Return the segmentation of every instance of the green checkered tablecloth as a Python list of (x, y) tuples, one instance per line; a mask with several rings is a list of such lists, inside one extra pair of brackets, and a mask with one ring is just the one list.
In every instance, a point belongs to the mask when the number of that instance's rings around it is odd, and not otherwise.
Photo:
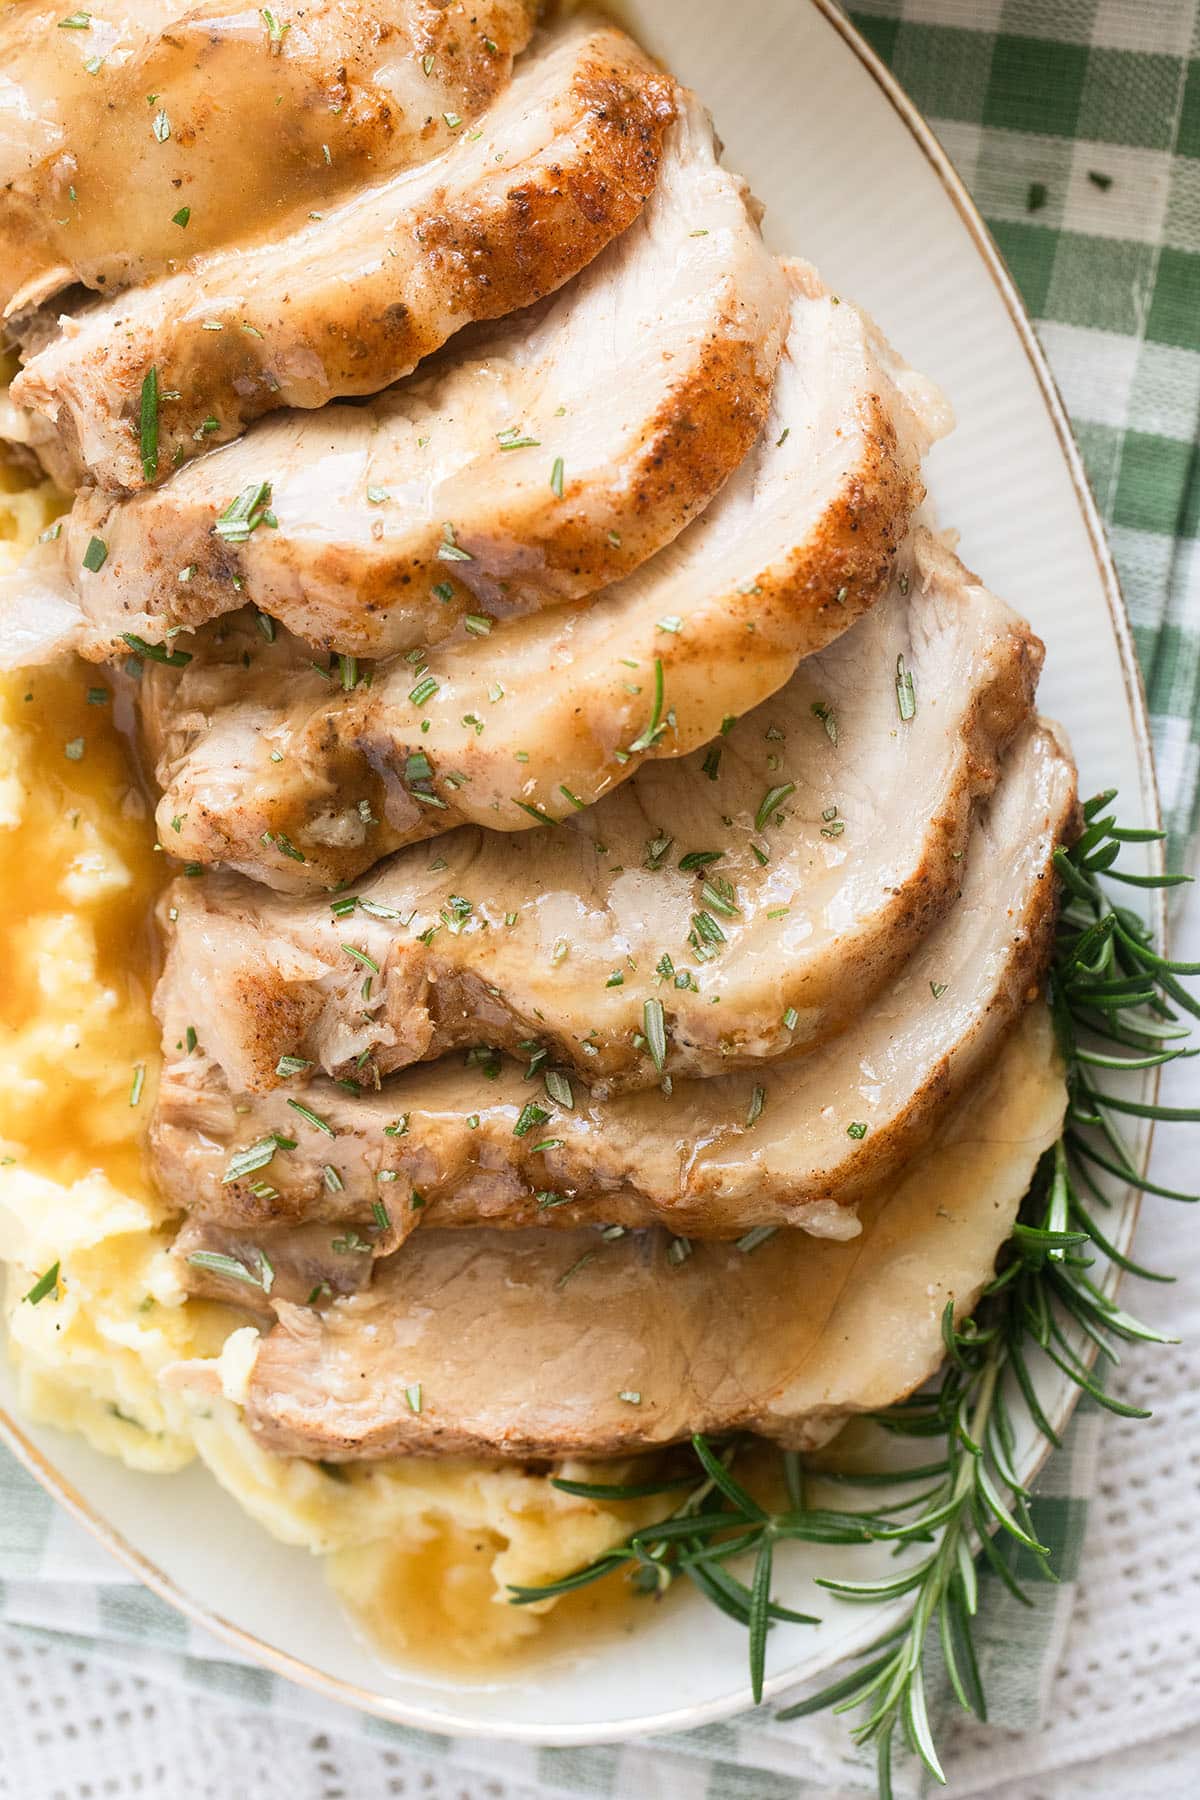
[[(1200, 405), (1200, 0), (868, 0), (851, 14), (932, 122), (974, 193), (1030, 306), (1072, 417), (1120, 568), (1153, 709), (1163, 798), (1178, 849), (1194, 824), (1200, 751), (1200, 487), (1195, 464)], [(458, 1743), (361, 1719), (240, 1662), (135, 1584), (70, 1525), (12, 1460), (0, 1453), (0, 1618), (95, 1655), (238, 1704), (259, 1704), (329, 1731), (361, 1731), (404, 1744), (414, 1757), (544, 1786), (546, 1793), (660, 1800), (814, 1800), (837, 1785), (870, 1787), (871, 1772), (847, 1754), (842, 1722), (823, 1720), (778, 1726), (767, 1711), (683, 1737), (637, 1746), (558, 1751)], [(1041, 1478), (1034, 1513), (1039, 1536), (1055, 1544), (1062, 1581), (1031, 1614), (1018, 1610), (988, 1574), (980, 1653), (994, 1721), (1010, 1727), (1035, 1724), (1070, 1618), (1074, 1578), (1095, 1472), (1098, 1414), (1081, 1408), (1065, 1446)]]
[[(852, 1751), (844, 1721), (831, 1716), (780, 1724), (770, 1707), (685, 1734), (633, 1743), (555, 1750), (447, 1738), (349, 1712), (238, 1658), (137, 1583), (58, 1511), (30, 1476), (0, 1450), (0, 1621), (86, 1656), (230, 1706), (265, 1708), (309, 1733), (352, 1733), (405, 1750), (414, 1762), (533, 1787), (552, 1800), (827, 1800), (832, 1793), (875, 1791), (874, 1759)], [(1023, 1549), (1006, 1546), (1014, 1573), (1039, 1599), (1032, 1611), (1020, 1606), (985, 1565), (981, 1570), (982, 1617), (975, 1641), (993, 1725), (1018, 1729), (1038, 1725), (1072, 1610), (1089, 1497), (1094, 1488), (1102, 1422), (1100, 1409), (1086, 1400), (1039, 1480), (1031, 1511), (1038, 1538), (1050, 1547), (1060, 1585), (1046, 1584)], [(955, 1712), (944, 1682), (933, 1673), (929, 1685), (931, 1710), (948, 1724)], [(925, 1791), (912, 1768), (897, 1771), (896, 1794), (909, 1797)], [(4, 1794), (4, 1735), (0, 1732), (0, 1794)], [(257, 1792), (249, 1800), (276, 1800)]]
[(1025, 298), (1065, 399), (1120, 572), (1153, 714), (1161, 791), (1176, 860), (1196, 823), (1200, 746), (1200, 476), (1196, 456), (1200, 415), (1200, 9), (1194, 0), (857, 0), (849, 14), (927, 116), (969, 186)]

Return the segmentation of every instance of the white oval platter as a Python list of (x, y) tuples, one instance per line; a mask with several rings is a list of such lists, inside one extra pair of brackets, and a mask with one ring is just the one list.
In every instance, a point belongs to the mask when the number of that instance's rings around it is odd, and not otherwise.
[[(980, 221), (930, 131), (829, 0), (634, 0), (620, 9), (632, 30), (708, 101), (725, 142), (727, 163), (747, 174), (764, 203), (773, 246), (811, 259), (832, 287), (868, 307), (906, 358), (942, 384), (957, 413), (957, 431), (931, 457), (929, 484), (941, 522), (959, 529), (963, 558), (1032, 621), (1048, 648), (1042, 707), (1068, 726), (1087, 791), (1119, 787), (1125, 823), (1155, 824), (1157, 809), (1143, 695), (1117, 585), (1066, 420), (1023, 310)], [(0, 1434), (45, 1486), (157, 1592), (232, 1645), (281, 1674), (408, 1726), (543, 1744), (572, 1745), (684, 1728), (730, 1715), (749, 1704), (745, 1633), (691, 1594), (651, 1611), (640, 1631), (592, 1654), (484, 1685), (464, 1685), (388, 1668), (355, 1635), (307, 1554), (275, 1544), (198, 1468), (170, 1478), (134, 1474), (73, 1438), (13, 1417), (13, 1378), (0, 1356)], [(767, 1697), (819, 1673), (876, 1636), (890, 1617), (883, 1609), (845, 1606), (820, 1594), (820, 1627), (779, 1626), (769, 1638)], [(883, 1550), (805, 1551), (798, 1546), (777, 1577), (778, 1594), (793, 1606), (814, 1606), (813, 1573), (867, 1576), (884, 1568)], [(1052, 1419), (1066, 1419), (1077, 1391), (1053, 1370), (1044, 1373), (1042, 1404)], [(1132, 1235), (1137, 1204), (1125, 1196), (1107, 1226), (1122, 1248)], [(1038, 1466), (1045, 1444), (1025, 1422), (1017, 1462), (1027, 1473)]]

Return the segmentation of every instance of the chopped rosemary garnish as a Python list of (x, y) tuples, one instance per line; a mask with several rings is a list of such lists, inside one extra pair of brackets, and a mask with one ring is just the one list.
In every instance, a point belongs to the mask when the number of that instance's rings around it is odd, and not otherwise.
[(263, 1252), (255, 1251), (259, 1265), (256, 1271), (236, 1257), (220, 1252), (200, 1250), (189, 1254), (186, 1259), (189, 1264), (217, 1275), (259, 1288), (265, 1293), (269, 1293), (274, 1281), (274, 1269)]
[(261, 524), (275, 524), (274, 517), (270, 510), (271, 482), (265, 480), (247, 486), (223, 509), (214, 524), (213, 530), (226, 544), (243, 545)]
[(664, 1011), (661, 999), (651, 998), (645, 1001), (643, 1007), (643, 1028), (648, 1050), (657, 1072), (661, 1074), (665, 1067), (667, 1051), (667, 1041)]
[(261, 842), (268, 846), (273, 845), (285, 856), (302, 864), (306, 863), (307, 859), (303, 852), (294, 845), (286, 833), (279, 831), (272, 832), (268, 830), (261, 835)]
[(334, 1238), (331, 1242), (331, 1248), (335, 1254), (373, 1254), (373, 1246), (351, 1227), (341, 1236)]
[(812, 714), (823, 726), (827, 736), (833, 745), (837, 746), (839, 740), (836, 714), (826, 702), (813, 702), (811, 708)]
[(277, 1150), (288, 1150), (296, 1148), (296, 1141), (276, 1133), (272, 1133), (233, 1153), (222, 1177), (222, 1184), (230, 1184), (268, 1165), (272, 1160)]
[[(597, 1253), (597, 1249), (589, 1249), (556, 1278), (554, 1285), (556, 1289), (561, 1289), (573, 1275), (593, 1260)], [(515, 1604), (527, 1603), (518, 1597), (524, 1590), (510, 1589)], [(545, 1597), (550, 1590), (546, 1589), (535, 1595), (540, 1598)], [(573, 1583), (570, 1585), (583, 1585), (583, 1583)], [(560, 1588), (554, 1591), (565, 1591)], [(530, 1599), (536, 1597), (531, 1594)]]
[(157, 472), (159, 453), (159, 418), (160, 398), (157, 366), (152, 366), (143, 379), (140, 395), (139, 432), (140, 452), (144, 478), (148, 483), (153, 481)]
[(691, 923), (693, 931), (702, 943), (713, 945), (727, 942), (725, 934), (714, 918), (706, 910), (692, 915)]
[(898, 655), (896, 663), (895, 683), (898, 713), (902, 722), (909, 722), (916, 715), (916, 702), (914, 684), (912, 673), (907, 669), (903, 655)]
[(185, 667), (192, 661), (191, 653), (180, 650), (169, 651), (162, 645), (149, 643), (134, 633), (122, 633), (122, 640), (137, 656), (171, 667)]
[(365, 952), (347, 943), (342, 943), (340, 948), (361, 966), (366, 968), (376, 975), (380, 973), (379, 965)]
[(548, 1121), (551, 1114), (532, 1100), (523, 1106), (513, 1127), (513, 1136), (523, 1138), (536, 1127)]
[(726, 917), (737, 917), (741, 910), (736, 903), (735, 890), (729, 881), (719, 876), (715, 876), (703, 882), (700, 892), (701, 898), (706, 902), (708, 907)]
[(556, 1070), (547, 1070), (544, 1080), (547, 1092), (554, 1103), (569, 1110), (574, 1108), (573, 1090), (569, 1078), (564, 1074)]
[(630, 753), (638, 753), (653, 746), (666, 729), (665, 724), (661, 723), (664, 697), (664, 677), (662, 659), (655, 658), (655, 685), (653, 706), (650, 721), (640, 734), (629, 746)]
[(454, 528), (451, 522), (446, 522), (443, 526), (443, 536), (438, 548), (437, 555), (440, 561), (473, 561), (472, 554), (458, 545)]
[(773, 1237), (778, 1229), (776, 1226), (763, 1225), (753, 1228), (735, 1241), (737, 1249), (744, 1254), (749, 1254)]
[(544, 826), (552, 826), (559, 822), (534, 805), (518, 800), (514, 800), (514, 804), (521, 810), (530, 816), (538, 824)]
[(313, 1127), (332, 1138), (337, 1136), (336, 1129), (314, 1111), (296, 1099), (289, 1097), (286, 1103)]
[(23, 1297), (23, 1302), (36, 1306), (53, 1292), (57, 1295), (60, 1275), (60, 1263), (57, 1259), (37, 1280)]
[(529, 447), (536, 447), (540, 445), (540, 440), (523, 432), (520, 427), (511, 427), (496, 434), (498, 444), (501, 451), (511, 451)]
[(373, 918), (389, 922), (405, 922), (405, 916), (398, 910), (367, 899), (359, 899), (358, 904), (360, 910), (364, 913)]
[(759, 832), (764, 831), (772, 815), (795, 791), (795, 783), (789, 782), (771, 788), (765, 793), (755, 816), (755, 829)]

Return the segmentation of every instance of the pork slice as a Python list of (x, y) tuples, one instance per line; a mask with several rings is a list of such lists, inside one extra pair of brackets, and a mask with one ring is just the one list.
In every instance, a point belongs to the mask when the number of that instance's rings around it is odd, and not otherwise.
[[(916, 1388), (942, 1361), (942, 1312), (952, 1300), (957, 1318), (967, 1316), (992, 1270), (1038, 1160), (1061, 1130), (1065, 1092), (1045, 1009), (1038, 1006), (956, 1115), (898, 1182), (865, 1203), (863, 1234), (849, 1243), (819, 1242), (783, 1231), (747, 1253), (732, 1245), (699, 1244), (680, 1262), (661, 1233), (604, 1239), (593, 1233), (426, 1232), (378, 1267), (369, 1290), (319, 1309), (284, 1305), (250, 1372), (245, 1417), (264, 1445), (285, 1455), (340, 1460), (394, 1455), (607, 1456), (683, 1440), (693, 1433), (750, 1429), (802, 1449), (824, 1441), (847, 1414), (878, 1409)], [(205, 1369), (192, 1366), (174, 1377), (203, 1381)]]
[[(788, 281), (763, 242), (744, 182), (720, 168), (711, 124), (699, 103), (687, 96), (664, 141), (657, 186), (642, 215), (555, 300), (451, 347), (434, 373), (422, 373), (370, 403), (275, 415), (155, 488), (121, 501), (95, 490), (78, 500), (62, 544), (86, 614), (85, 654), (109, 655), (128, 631), (152, 641), (252, 602), (314, 647), (371, 657), (398, 652), (518, 614), (592, 591), (625, 575), (677, 535), (742, 461), (764, 422), (788, 316)], [(226, 543), (218, 519), (231, 500), (266, 478), (276, 524)], [(88, 544), (96, 535), (108, 545), (107, 560), (95, 574), (82, 568)]]
[[(181, 271), (65, 318), (58, 338), (30, 360), (11, 388), (14, 403), (47, 413), (71, 444), (82, 466), (103, 486), (134, 489), (282, 406), (315, 408), (338, 396), (376, 392), (406, 374), (461, 326), (531, 304), (570, 278), (636, 217), (654, 185), (663, 136), (675, 113), (675, 87), (624, 34), (582, 16), (554, 29), (472, 131), (456, 130), (447, 149), (427, 163), (358, 188), (294, 231), (212, 250)], [(139, 427), (144, 389), (153, 369), (160, 399), (156, 457), (143, 458)]]
[(184, 1282), (191, 1295), (232, 1303), (272, 1319), (280, 1304), (315, 1305), (324, 1300), (360, 1292), (369, 1286), (378, 1258), (391, 1254), (401, 1240), (399, 1232), (379, 1225), (377, 1219), (364, 1220), (362, 1230), (346, 1225), (335, 1231), (320, 1223), (258, 1227), (251, 1238), (238, 1228), (202, 1219), (184, 1220), (171, 1247)]
[(123, 0), (100, 15), (20, 0), (0, 9), (0, 312), (12, 315), (76, 282), (107, 293), (172, 271), (215, 246), (306, 216), (360, 183), (432, 158), (452, 140), (447, 118), (461, 117), (464, 129), (502, 88), (533, 27), (535, 0), (474, 0), (469, 9), (440, 0), (389, 0), (369, 10), (348, 0), (317, 0), (298, 10), (231, 9), (221, 0)]
[[(151, 1137), (154, 1168), (165, 1195), (200, 1216), (228, 1223), (367, 1220), (382, 1194), (391, 1221), (418, 1210), (424, 1223), (460, 1226), (604, 1223), (637, 1227), (661, 1222), (683, 1236), (735, 1236), (757, 1226), (786, 1224), (824, 1235), (853, 1235), (855, 1203), (927, 1141), (947, 1105), (986, 1066), (1025, 1005), (1037, 995), (1049, 956), (1058, 901), (1052, 854), (1075, 817), (1074, 770), (1052, 729), (1034, 724), (1016, 741), (995, 797), (978, 815), (964, 861), (963, 890), (943, 923), (927, 935), (900, 973), (841, 1037), (810, 1053), (708, 1080), (665, 1080), (664, 1087), (599, 1101), (580, 1082), (542, 1086), (487, 1049), (406, 1072), (379, 1089), (314, 1079), (303, 1071), (265, 1096), (232, 1093), (199, 1042), (190, 1054), (168, 1053)], [(645, 1054), (671, 1075), (672, 989), (663, 987), (661, 1019), (644, 1014)], [(251, 1145), (260, 1151), (253, 1182), (238, 1172)]]
[(590, 599), (501, 623), (495, 629), (374, 670), (369, 688), (353, 663), (315, 671), (310, 650), (280, 638), (267, 648), (251, 622), (206, 629), (188, 666), (147, 671), (163, 800), (158, 814), (164, 843), (189, 861), (223, 862), (283, 891), (309, 891), (352, 879), (387, 851), (467, 823), (524, 832), (596, 801), (650, 759), (684, 756), (787, 682), (801, 658), (830, 643), (885, 592), (921, 488), (920, 456), (944, 421), (937, 398), (897, 360), (862, 313), (826, 294), (804, 265), (791, 265), (792, 317), (767, 423), (754, 450), (702, 517), (634, 575)]
[[(646, 762), (624, 786), (556, 830), (514, 835), (464, 828), (391, 857), (351, 893), (307, 901), (273, 894), (239, 876), (176, 880), (159, 906), (168, 953), (156, 1000), (168, 1046), (195, 1032), (234, 1090), (268, 1091), (298, 1059), (335, 1077), (372, 1078), (483, 1040), (514, 1054), (530, 1039), (588, 1082), (595, 1096), (659, 1082), (640, 1040), (645, 1002), (659, 997), (670, 1020), (672, 1077), (713, 1075), (818, 1045), (854, 1018), (898, 969), (957, 896), (973, 806), (993, 791), (1005, 747), (1029, 716), (1042, 653), (1040, 643), (930, 535), (922, 531), (904, 557), (890, 596), (713, 746), (678, 763)], [(912, 687), (912, 717), (900, 718), (897, 670)]]

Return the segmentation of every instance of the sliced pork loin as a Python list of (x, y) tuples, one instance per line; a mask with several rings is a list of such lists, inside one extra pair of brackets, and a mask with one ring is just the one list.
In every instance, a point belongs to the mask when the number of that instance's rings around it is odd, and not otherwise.
[[(742, 461), (763, 424), (788, 317), (788, 281), (762, 240), (743, 181), (719, 168), (710, 120), (695, 100), (687, 98), (665, 140), (657, 189), (639, 219), (555, 300), (448, 349), (438, 371), (406, 382), (370, 404), (275, 415), (158, 488), (122, 501), (95, 490), (78, 500), (63, 539), (64, 561), (86, 610), (85, 653), (119, 651), (124, 631), (155, 641), (251, 602), (317, 648), (374, 657), (441, 640), (470, 618), (491, 620), (590, 592), (630, 572), (678, 534)], [(221, 515), (237, 495), (257, 492), (266, 479), (276, 525), (228, 536)], [(99, 572), (83, 568), (87, 546), (98, 535), (109, 551)]]
[(592, 599), (503, 623), (490, 632), (375, 671), (369, 688), (353, 664), (315, 671), (310, 651), (279, 634), (267, 645), (251, 617), (201, 633), (188, 666), (147, 668), (145, 710), (164, 796), (158, 813), (162, 840), (174, 854), (196, 862), (223, 862), (286, 892), (310, 891), (353, 878), (387, 851), (467, 823), (524, 832), (594, 802), (651, 758), (672, 758), (694, 750), (783, 685), (803, 658), (836, 638), (884, 593), (914, 507), (921, 496), (920, 455), (945, 420), (940, 398), (897, 361), (862, 314), (826, 295), (803, 265), (794, 265), (790, 332), (766, 426), (754, 451), (702, 517), (638, 573)]
[(179, 1228), (172, 1246), (183, 1283), (194, 1296), (221, 1300), (270, 1316), (281, 1302), (313, 1304), (319, 1299), (358, 1293), (368, 1286), (379, 1261), (389, 1256), (404, 1239), (400, 1231), (372, 1220), (368, 1237), (350, 1226), (334, 1232), (323, 1222), (256, 1227), (252, 1241), (239, 1229), (202, 1219), (188, 1219)]
[[(225, 1224), (323, 1220), (351, 1224), (368, 1244), (372, 1228), (405, 1234), (417, 1222), (458, 1226), (604, 1223), (637, 1227), (659, 1222), (686, 1236), (733, 1236), (760, 1225), (790, 1225), (833, 1237), (855, 1233), (854, 1204), (926, 1142), (945, 1106), (987, 1064), (1044, 975), (1057, 910), (1052, 855), (1074, 815), (1074, 773), (1068, 756), (1048, 728), (1032, 726), (1016, 741), (994, 801), (980, 811), (967, 852), (962, 892), (945, 921), (928, 935), (897, 978), (840, 1038), (811, 1053), (755, 1070), (598, 1100), (581, 1084), (552, 1075), (545, 1088), (487, 1049), (406, 1072), (379, 1091), (313, 1079), (303, 1072), (265, 1096), (232, 1094), (200, 1045), (169, 1048), (151, 1138), (156, 1174), (166, 1197), (201, 1217)], [(663, 987), (660, 1014), (652, 1001), (645, 1011), (643, 1056), (672, 1076), (673, 990)], [(680, 910), (679, 955), (693, 958), (684, 906)], [(541, 1064), (534, 1044), (530, 1074)]]
[[(48, 414), (87, 473), (104, 486), (138, 488), (202, 450), (239, 434), (252, 419), (287, 406), (315, 408), (338, 396), (374, 393), (404, 375), (464, 324), (526, 307), (563, 284), (634, 220), (654, 186), (662, 141), (677, 106), (674, 86), (624, 34), (581, 16), (550, 32), (473, 131), (456, 130), (446, 151), (424, 165), (359, 188), (292, 233), (210, 251), (187, 269), (63, 319), (59, 337), (31, 358), (11, 389), (14, 402)], [(153, 454), (139, 425), (153, 370), (159, 401)]]
[(536, 0), (390, 0), (369, 9), (347, 0), (308, 0), (300, 11), (233, 11), (221, 0), (123, 0), (100, 15), (23, 0), (0, 8), (3, 130), (0, 134), (0, 312), (16, 313), (76, 282), (109, 293), (168, 272), (214, 246), (301, 218), (363, 181), (429, 159), (476, 116), (509, 80), (513, 55), (525, 47), (533, 26)]
[[(963, 1319), (987, 1281), (1038, 1161), (1060, 1130), (1066, 1095), (1045, 1009), (1039, 1005), (924, 1155), (863, 1205), (864, 1233), (849, 1243), (818, 1242), (784, 1231), (753, 1248), (699, 1243), (685, 1256), (662, 1234), (428, 1232), (378, 1267), (369, 1290), (320, 1308), (281, 1303), (279, 1324), (258, 1345), (245, 1394), (246, 1418), (264, 1446), (285, 1454), (332, 1461), (393, 1455), (608, 1456), (683, 1440), (695, 1431), (752, 1430), (802, 1449), (824, 1441), (845, 1415), (880, 1408), (917, 1387), (943, 1359), (941, 1320), (948, 1301)], [(167, 1381), (203, 1389), (219, 1386), (213, 1363), (176, 1365)]]
[(270, 1090), (299, 1059), (336, 1077), (368, 1079), (482, 1040), (515, 1054), (530, 1038), (587, 1080), (594, 1094), (657, 1083), (658, 1072), (638, 1044), (645, 1002), (660, 998), (670, 1019), (672, 1076), (714, 1075), (812, 1046), (844, 1027), (894, 974), (957, 894), (973, 805), (995, 787), (1000, 756), (1031, 710), (1042, 647), (1008, 609), (973, 581), (956, 558), (923, 531), (905, 557), (891, 595), (825, 652), (804, 661), (785, 689), (737, 723), (716, 747), (675, 764), (647, 762), (626, 785), (558, 829), (517, 836), (465, 828), (388, 860), (351, 894), (304, 902), (273, 895), (239, 877), (176, 880), (159, 906), (168, 954), (156, 1001), (168, 1046), (193, 1031), (234, 1090)]

